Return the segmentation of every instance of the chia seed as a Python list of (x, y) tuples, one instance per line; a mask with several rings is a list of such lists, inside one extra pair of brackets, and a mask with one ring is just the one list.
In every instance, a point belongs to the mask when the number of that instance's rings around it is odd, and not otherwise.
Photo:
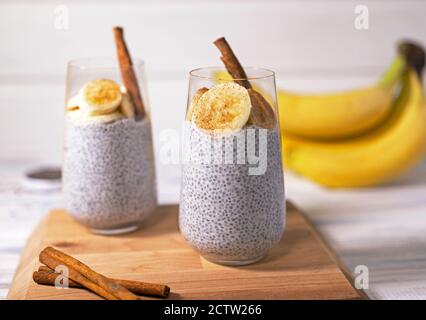
[[(250, 164), (246, 163), (241, 164), (236, 162), (230, 164), (200, 163), (184, 163), (182, 170), (181, 199), (179, 221), (180, 229), (187, 242), (204, 257), (215, 262), (227, 264), (243, 264), (259, 260), (281, 239), (285, 222), (285, 210), (284, 187), (281, 156), (280, 136), (278, 130), (267, 130), (267, 167), (265, 173), (260, 175), (248, 175)], [(188, 122), (185, 131), (187, 136), (190, 155), (196, 158), (205, 153), (207, 142), (210, 138), (208, 134), (201, 131)], [(237, 155), (236, 144), (232, 144), (234, 149), (233, 153)], [(232, 136), (226, 136), (222, 139), (232, 139)]]
[(152, 213), (157, 204), (157, 196), (154, 158), (152, 142), (151, 125), (149, 119), (145, 118), (141, 121), (135, 121), (131, 119), (121, 119), (108, 124), (102, 123), (81, 124), (68, 119), (67, 123), (65, 147), (65, 158), (63, 168), (63, 188), (66, 206), (69, 213), (81, 223), (93, 229), (105, 230), (125, 228), (131, 226), (138, 225)]

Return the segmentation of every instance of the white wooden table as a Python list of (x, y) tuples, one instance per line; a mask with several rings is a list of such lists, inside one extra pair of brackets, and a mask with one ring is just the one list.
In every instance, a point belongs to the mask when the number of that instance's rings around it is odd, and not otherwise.
[(53, 192), (42, 192), (29, 189), (23, 182), (23, 173), (29, 168), (31, 168), (32, 161), (16, 161), (0, 162), (0, 299), (6, 298), (9, 287), (22, 250), (26, 242), (27, 238), (40, 220), (51, 208), (61, 206), (61, 196), (59, 191)]
[[(286, 178), (286, 186), (287, 196), (306, 212), (349, 270), (353, 271), (357, 265), (366, 265), (369, 270), (369, 289), (365, 291), (373, 299), (426, 299), (426, 164), (396, 182), (379, 188), (348, 191), (330, 191), (287, 173)], [(27, 236), (50, 208), (62, 206), (60, 192), (36, 192), (23, 188), (21, 182), (21, 174), (25, 169), (30, 167), (32, 162), (16, 162), (10, 163), (0, 163), (0, 298), (5, 298)], [(160, 199), (162, 203), (177, 202), (178, 186), (175, 179), (166, 180), (161, 181)]]
[(426, 165), (424, 163), (413, 171), (391, 184), (371, 189), (336, 191), (327, 190), (287, 174), (286, 185), (289, 197), (300, 207), (305, 211), (335, 251), (349, 270), (354, 271), (357, 265), (364, 265), (368, 267), (369, 273), (369, 289), (365, 290), (371, 299), (426, 299)]

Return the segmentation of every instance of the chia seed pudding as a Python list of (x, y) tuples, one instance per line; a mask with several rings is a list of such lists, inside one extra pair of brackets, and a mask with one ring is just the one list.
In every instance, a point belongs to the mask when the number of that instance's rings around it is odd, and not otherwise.
[[(280, 136), (277, 129), (272, 130), (262, 129), (266, 131), (266, 169), (263, 174), (252, 175), (248, 173), (253, 164), (236, 162), (230, 163), (197, 163), (189, 161), (183, 165), (179, 222), (181, 232), (190, 245), (207, 259), (221, 264), (238, 265), (251, 263), (261, 259), (281, 238), (285, 222), (285, 208), (283, 174), (281, 160)], [(190, 122), (186, 122), (185, 127), (186, 153), (185, 157), (200, 158), (205, 154), (207, 145), (217, 142), (211, 135), (200, 130)], [(235, 160), (237, 153), (237, 144), (232, 142), (236, 135), (232, 134), (220, 138), (227, 146), (227, 141)], [(239, 133), (248, 137), (248, 130), (260, 131), (258, 127), (249, 126), (241, 129)], [(245, 154), (253, 141), (247, 138), (245, 146)], [(254, 146), (260, 156), (259, 142), (257, 138)], [(223, 161), (223, 155), (227, 148), (223, 146), (221, 156)]]
[(108, 123), (97, 122), (93, 123), (81, 123), (68, 116), (66, 125), (65, 158), (63, 169), (63, 188), (67, 210), (75, 219), (99, 233), (111, 233), (134, 229), (152, 213), (157, 204), (156, 182), (150, 120), (148, 116), (140, 121), (124, 118)]

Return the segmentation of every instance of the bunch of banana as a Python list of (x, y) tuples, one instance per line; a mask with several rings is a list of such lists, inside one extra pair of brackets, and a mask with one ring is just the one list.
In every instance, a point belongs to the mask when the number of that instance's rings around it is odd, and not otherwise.
[[(286, 167), (323, 185), (330, 187), (359, 187), (375, 185), (390, 180), (423, 159), (426, 149), (426, 104), (420, 77), (424, 64), (425, 54), (423, 49), (411, 43), (404, 43), (398, 47), (400, 55), (375, 87), (330, 96), (314, 97), (290, 96), (286, 93), (280, 92), (279, 97), (281, 128), (283, 136), (283, 158)], [(392, 88), (400, 83), (399, 92), (393, 100), (392, 96)]]
[(394, 103), (389, 117), (376, 129), (358, 137), (342, 141), (328, 142), (309, 140), (288, 135), (283, 136), (283, 156), (285, 166), (323, 185), (330, 187), (356, 187), (369, 186), (388, 181), (415, 164), (424, 157), (426, 146), (426, 106), (421, 83), (415, 71), (410, 69), (403, 77), (403, 83), (400, 95)]

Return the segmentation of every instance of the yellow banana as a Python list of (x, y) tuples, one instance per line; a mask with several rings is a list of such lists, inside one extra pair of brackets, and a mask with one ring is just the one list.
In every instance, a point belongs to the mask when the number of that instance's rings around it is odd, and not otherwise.
[(426, 142), (426, 106), (420, 81), (416, 73), (411, 69), (404, 75), (402, 90), (398, 98), (394, 103), (392, 111), (383, 123), (374, 130), (358, 137), (338, 142), (326, 142), (307, 140), (284, 134), (283, 143), (283, 154), (285, 166), (323, 185), (330, 187), (355, 187), (368, 186), (388, 181), (411, 167), (424, 157)]
[(81, 104), (79, 105), (80, 109), (90, 115), (102, 115), (114, 112), (120, 105), (122, 99), (122, 95), (120, 87), (117, 83), (112, 80), (106, 79), (99, 79), (97, 80), (92, 80), (86, 83), (81, 90), (80, 94), (81, 98)]
[(192, 120), (198, 128), (206, 130), (219, 130), (236, 131), (241, 129), (248, 121), (251, 109), (251, 105), (249, 93), (244, 87), (232, 82), (228, 82), (215, 85), (200, 96), (195, 96), (195, 102), (193, 98), (192, 115)]
[[(313, 139), (342, 139), (358, 135), (373, 128), (383, 121), (390, 112), (395, 88), (405, 67), (405, 59), (399, 54), (377, 84), (354, 90), (324, 95), (304, 95), (279, 89), (277, 92), (280, 126), (283, 131), (290, 134)], [(225, 71), (214, 74), (216, 83), (233, 80), (231, 76)]]
[(197, 105), (199, 100), (203, 94), (209, 90), (209, 89), (205, 87), (201, 87), (203, 88), (198, 89), (195, 93), (190, 104), (189, 105), (186, 116), (186, 120), (191, 122), (193, 114), (194, 107), (195, 109)]
[(100, 124), (100, 123), (104, 124), (108, 124), (113, 122), (117, 120), (120, 120), (125, 118), (121, 112), (117, 111), (111, 112), (113, 113), (94, 115), (89, 115), (83, 111), (79, 109), (75, 109), (67, 112), (68, 119), (74, 123), (74, 125), (83, 125)]
[(281, 129), (290, 134), (307, 138), (320, 139), (339, 139), (354, 136), (364, 132), (374, 127), (384, 119), (389, 113), (391, 108), (395, 85), (397, 84), (405, 65), (404, 58), (398, 56), (377, 84), (355, 90), (325, 95), (305, 95), (289, 92), (282, 90), (278, 90), (278, 99), (280, 122)]
[(125, 92), (126, 93), (122, 93), (122, 100), (119, 109), (123, 115), (130, 119), (133, 119), (135, 116), (134, 107), (131, 100), (130, 96)]

